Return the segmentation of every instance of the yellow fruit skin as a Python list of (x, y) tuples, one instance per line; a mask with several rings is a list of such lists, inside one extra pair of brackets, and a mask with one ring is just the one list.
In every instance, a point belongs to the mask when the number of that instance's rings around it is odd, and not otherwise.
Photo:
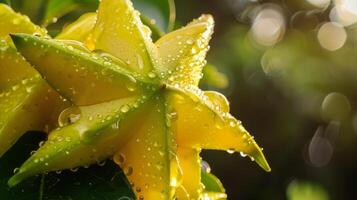
[(203, 186), (201, 182), (201, 159), (199, 155), (200, 151), (195, 149), (185, 148), (181, 148), (179, 147), (177, 151), (177, 155), (179, 160), (183, 175), (182, 180), (182, 186), (181, 184), (182, 189), (177, 191), (177, 195), (176, 193), (178, 199), (199, 199), (200, 196), (203, 191)]
[[(201, 149), (213, 149), (231, 152), (238, 151), (242, 156), (246, 154), (267, 171), (271, 171), (261, 149), (239, 121), (229, 114), (229, 104), (226, 98), (218, 92), (200, 90), (197, 86), (202, 76), (202, 68), (206, 64), (205, 57), (209, 48), (208, 43), (213, 32), (213, 18), (209, 15), (203, 15), (186, 26), (165, 36), (153, 45), (150, 35), (150, 30), (141, 23), (139, 15), (129, 0), (102, 0), (97, 14), (90, 14), (82, 17), (66, 28), (62, 34), (55, 40), (23, 34), (12, 35), (13, 42), (21, 53), (60, 94), (75, 104), (62, 112), (59, 118), (59, 128), (51, 132), (47, 141), (21, 167), (18, 172), (7, 183), (12, 186), (33, 175), (45, 172), (85, 166), (111, 158), (123, 169), (138, 199), (156, 200), (179, 199), (200, 199), (221, 200), (226, 199), (225, 192), (217, 178), (201, 173), (201, 160), (199, 156)], [(208, 178), (215, 183), (210, 191), (202, 185), (203, 178)]]
[(173, 84), (178, 83), (180, 84), (193, 85), (197, 86), (202, 76), (202, 71), (203, 67), (206, 63), (205, 58), (207, 52), (209, 48), (208, 44), (213, 33), (214, 22), (211, 15), (203, 15), (199, 18), (194, 20), (186, 26), (182, 28), (165, 35), (155, 43), (158, 49), (160, 62), (164, 67), (164, 72), (168, 83)]
[(56, 120), (59, 113), (64, 107), (52, 106), (55, 105), (60, 105), (63, 103), (56, 93), (55, 93), (48, 87), (47, 83), (38, 76), (36, 76), (26, 79), (21, 83), (14, 85), (0, 94), (0, 109), (2, 113), (0, 117), (0, 156), (2, 155), (25, 133), (32, 130), (39, 131), (47, 131), (53, 128), (57, 124)]
[[(63, 96), (72, 102), (79, 106), (84, 105), (90, 105), (132, 96), (142, 93), (143, 89), (134, 74), (122, 68), (125, 64), (118, 60), (113, 61), (111, 57), (108, 58), (78, 49), (59, 41), (48, 40), (43, 38), (21, 34), (11, 35), (17, 48), (28, 61), (32, 63), (37, 70), (43, 75), (50, 85), (51, 85)], [(40, 48), (36, 47), (38, 44)]]
[(97, 19), (97, 14), (95, 13), (86, 13), (74, 22), (64, 28), (62, 32), (58, 35), (57, 34), (56, 39), (69, 40), (74, 40), (79, 41), (85, 43), (91, 34)]
[(72, 107), (64, 111), (60, 117), (60, 122), (61, 126), (50, 133), (47, 141), (43, 143), (38, 151), (33, 155), (23, 164), (18, 172), (9, 180), (8, 185), (13, 186), (26, 178), (40, 173), (59, 170), (75, 168), (83, 166), (87, 166), (102, 161), (111, 157), (123, 144), (128, 136), (128, 127), (124, 127), (128, 120), (131, 119), (130, 115), (135, 115), (137, 106), (133, 106), (134, 104), (138, 105), (145, 102), (137, 98), (123, 98), (123, 99), (92, 105), (93, 106)]
[(21, 82), (24, 79), (28, 78), (37, 74), (37, 72), (24, 60), (22, 56), (18, 54), (14, 48), (10, 47), (8, 43), (6, 42), (0, 42), (0, 92), (5, 90), (10, 87), (16, 84)]
[(162, 98), (158, 99), (159, 100), (153, 99), (146, 105), (141, 110), (140, 116), (135, 116), (135, 124), (132, 124), (130, 130), (133, 134), (125, 143), (119, 150), (114, 157), (114, 161), (123, 169), (127, 176), (138, 199), (142, 198), (147, 199), (165, 200), (173, 197), (174, 187), (177, 185), (173, 185), (169, 182), (173, 179), (177, 180), (177, 175), (175, 172), (175, 168), (171, 170), (170, 167), (176, 167), (171, 163), (175, 162), (174, 150), (170, 146), (171, 136), (166, 126), (165, 113), (165, 108), (162, 102)]
[(46, 30), (41, 28), (40, 27), (33, 24), (27, 16), (16, 13), (9, 7), (7, 5), (3, 4), (0, 3), (0, 17), (1, 15), (0, 25), (1, 29), (0, 30), (0, 37), (1, 39), (6, 38), (4, 39), (9, 39), (8, 34), (11, 33), (26, 33), (31, 34), (35, 33), (41, 35), (46, 35)]
[(172, 89), (175, 90), (167, 93), (168, 100), (176, 112), (177, 118), (173, 124), (176, 135), (177, 143), (186, 148), (223, 150), (231, 152), (238, 151), (251, 157), (251, 159), (256, 161), (261, 167), (267, 171), (270, 171), (270, 168), (266, 161), (261, 149), (256, 143), (251, 135), (245, 130), (240, 121), (237, 120), (228, 113), (222, 111), (220, 106), (210, 101), (208, 96), (204, 95), (204, 93), (197, 94), (188, 90), (185, 91)]
[(157, 61), (157, 50), (150, 37), (152, 31), (141, 22), (138, 12), (134, 10), (132, 3), (128, 0), (102, 0), (98, 10), (98, 20), (93, 32), (92, 39), (95, 49), (103, 50), (110, 53), (126, 62), (131, 70), (141, 73), (145, 77), (150, 73), (154, 73), (154, 68), (153, 64)]
[(36, 70), (32, 68), (16, 50), (13, 45), (8, 34), (20, 32), (33, 34), (34, 33), (44, 36), (47, 31), (31, 23), (28, 17), (16, 13), (10, 8), (4, 4), (0, 4), (0, 17), (1, 15), (0, 25), (0, 109), (2, 113), (0, 117), (0, 157), (24, 134), (28, 131), (47, 131), (53, 128), (57, 125), (57, 118), (62, 109), (68, 106), (67, 102), (63, 102), (59, 95), (51, 89), (45, 81), (41, 79)]

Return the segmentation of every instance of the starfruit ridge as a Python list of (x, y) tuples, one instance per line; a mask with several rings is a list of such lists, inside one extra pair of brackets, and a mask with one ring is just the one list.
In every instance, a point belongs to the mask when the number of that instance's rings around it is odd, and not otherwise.
[[(99, 122), (92, 126), (90, 122), (83, 126), (85, 115), (73, 120), (51, 133), (47, 142), (26, 162), (9, 182), (12, 186), (27, 177), (42, 172), (81, 166), (97, 162), (90, 156), (99, 155), (98, 160), (112, 157), (124, 170), (138, 198), (153, 199), (172, 199), (176, 194), (180, 198), (207, 198), (214, 199), (221, 198), (220, 193), (206, 191), (202, 185), (199, 152), (203, 149), (212, 149), (241, 151), (249, 155), (266, 170), (270, 170), (262, 152), (254, 140), (238, 121), (229, 114), (229, 106), (225, 98), (218, 93), (201, 91), (197, 86), (208, 47), (208, 42), (213, 29), (213, 20), (209, 15), (205, 15), (182, 29), (166, 35), (154, 45), (148, 35), (147, 28), (143, 26), (130, 1), (126, 0), (103, 0), (99, 9), (98, 21), (93, 29), (94, 33), (84, 31), (89, 39), (81, 40), (91, 49), (98, 48), (111, 54), (106, 61), (101, 53), (98, 57), (103, 62), (95, 62), (92, 54), (75, 48), (67, 42), (62, 42), (26, 35), (14, 35), (13, 39), (17, 48), (34, 66), (58, 92), (72, 101), (74, 106), (68, 114), (74, 114), (80, 110), (88, 110), (93, 113), (98, 112), (106, 105), (112, 110), (128, 110), (119, 116), (111, 116), (110, 120), (103, 120), (97, 115), (91, 116), (92, 120)], [(105, 62), (116, 68), (105, 72), (99, 79), (94, 76), (91, 80), (103, 85), (116, 96), (107, 96), (99, 92), (93, 100), (87, 98), (96, 94), (87, 86), (88, 82), (80, 81), (80, 75), (66, 66), (80, 65), (93, 74), (109, 68)], [(125, 80), (128, 74), (138, 74), (133, 82), (135, 86), (140, 83), (143, 89), (121, 96), (115, 93), (115, 87), (121, 88), (120, 81)], [(169, 56), (163, 50), (160, 54), (160, 47), (175, 49), (188, 41), (189, 46), (181, 51), (187, 56), (170, 55), (178, 60), (171, 60), (167, 66), (163, 65)], [(51, 62), (52, 58), (63, 66), (61, 73), (71, 77), (72, 85), (56, 79), (55, 66)], [(109, 146), (116, 142), (121, 145), (109, 153), (105, 150), (97, 155), (90, 148), (96, 146), (102, 147)], [(136, 46), (131, 56), (119, 50), (131, 39)], [(57, 148), (64, 147), (72, 142), (76, 145), (68, 145), (73, 152), (61, 150), (62, 154), (48, 154)], [(188, 123), (187, 126), (203, 134), (200, 136), (185, 128), (185, 118), (193, 120), (198, 126)], [(179, 152), (188, 152), (195, 164), (191, 166), (189, 161), (185, 165), (183, 160), (184, 154)], [(125, 19), (119, 25), (108, 15), (112, 13)], [(70, 141), (54, 139), (60, 133), (69, 134)], [(131, 38), (124, 32), (128, 23), (135, 36)], [(130, 109), (142, 111), (134, 117), (129, 118)], [(109, 131), (118, 124), (116, 120), (120, 118), (119, 129), (113, 132)], [(104, 82), (107, 76), (121, 77)], [(134, 105), (134, 101), (145, 98), (143, 103)], [(50, 57), (41, 44), (50, 48)], [(47, 62), (41, 62), (42, 57), (48, 55), (51, 59), (43, 59)], [(187, 38), (181, 41), (180, 34), (185, 34)], [(138, 59), (137, 52), (145, 47), (140, 53), (142, 58)], [(98, 36), (98, 30), (113, 30), (101, 33)], [(137, 67), (132, 63), (143, 66), (143, 71)], [(81, 139), (88, 135), (91, 141)], [(71, 165), (67, 166), (62, 163), (67, 160)], [(76, 60), (76, 62), (64, 62), (64, 60)], [(35, 51), (41, 56), (37, 56), (30, 51)], [(125, 12), (115, 12), (116, 8)], [(195, 71), (190, 77), (190, 69)], [(213, 123), (207, 125), (203, 120)], [(68, 87), (77, 87), (74, 91)], [(147, 166), (143, 167), (143, 158)], [(189, 176), (191, 170), (195, 176)], [(38, 45), (32, 45), (35, 40)], [(42, 156), (44, 162), (39, 162)], [(191, 183), (191, 177), (196, 177)], [(145, 115), (152, 116), (145, 119)], [(77, 159), (84, 157), (88, 159)]]

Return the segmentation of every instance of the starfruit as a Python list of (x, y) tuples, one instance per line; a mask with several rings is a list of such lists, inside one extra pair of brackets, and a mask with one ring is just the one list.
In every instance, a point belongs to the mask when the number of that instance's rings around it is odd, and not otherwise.
[[(211, 15), (203, 15), (186, 26), (167, 34), (154, 43), (151, 39), (150, 29), (141, 22), (139, 12), (135, 10), (130, 0), (101, 0), (97, 14), (87, 14), (68, 27), (55, 39), (42, 36), (25, 34), (12, 34), (11, 38), (17, 49), (59, 94), (71, 102), (72, 106), (62, 111), (59, 117), (59, 126), (50, 132), (47, 140), (20, 168), (8, 182), (11, 187), (31, 176), (41, 173), (87, 166), (110, 158), (121, 167), (129, 181), (138, 199), (158, 200), (163, 199), (225, 199), (224, 189), (218, 179), (211, 174), (202, 171), (200, 153), (202, 149), (210, 149), (241, 152), (242, 155), (247, 155), (265, 170), (270, 172), (270, 168), (259, 146), (238, 120), (229, 113), (229, 103), (223, 95), (217, 92), (199, 90), (198, 84), (202, 76), (202, 70), (206, 63), (205, 57), (209, 47), (208, 43), (213, 32), (214, 21)], [(6, 104), (0, 104), (6, 109)]]
[(1, 112), (0, 119), (0, 157), (27, 131), (32, 130), (48, 130), (54, 128), (57, 123), (57, 118), (59, 114), (68, 104), (43, 80), (38, 72), (30, 66), (20, 54), (15, 49), (8, 35), (10, 33), (20, 33), (37, 34), (43, 36), (47, 35), (45, 30), (31, 23), (28, 17), (15, 13), (6, 5), (0, 4), (0, 85), (0, 108)]

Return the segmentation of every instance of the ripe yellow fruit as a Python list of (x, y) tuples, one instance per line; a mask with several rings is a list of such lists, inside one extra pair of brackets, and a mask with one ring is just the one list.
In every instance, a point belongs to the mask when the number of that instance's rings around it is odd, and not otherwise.
[[(270, 167), (265, 159), (261, 149), (239, 121), (229, 114), (229, 104), (225, 97), (217, 92), (203, 91), (198, 88), (198, 83), (202, 76), (202, 68), (206, 64), (205, 57), (209, 48), (208, 44), (213, 32), (214, 21), (210, 15), (203, 15), (186, 26), (164, 36), (155, 43), (150, 39), (151, 30), (140, 21), (139, 13), (135, 11), (130, 0), (102, 0), (97, 14), (88, 14), (69, 26), (56, 39), (26, 34), (12, 34), (12, 40), (17, 49), (61, 96), (71, 102), (72, 106), (62, 111), (59, 117), (59, 127), (50, 132), (47, 140), (21, 167), (9, 181), (10, 187), (29, 177), (40, 173), (85, 166), (111, 158), (122, 168), (131, 184), (137, 197), (150, 200), (182, 199), (225, 199), (224, 189), (211, 191), (202, 184), (203, 177), (212, 181), (220, 188), (220, 182), (212, 175), (201, 172), (201, 160), (199, 154), (202, 149), (210, 149), (240, 152), (249, 156), (265, 170), (270, 172)], [(7, 135), (11, 134), (0, 130), (0, 134)], [(7, 108), (6, 104), (0, 104), (0, 108)], [(45, 81), (37, 76), (40, 81)]]

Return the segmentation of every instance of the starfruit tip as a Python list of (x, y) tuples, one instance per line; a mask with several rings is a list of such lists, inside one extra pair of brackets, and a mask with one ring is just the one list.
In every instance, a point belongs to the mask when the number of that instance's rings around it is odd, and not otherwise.
[(250, 154), (251, 156), (254, 160), (261, 168), (267, 172), (271, 172), (271, 170), (270, 166), (265, 157), (263, 153), (261, 148), (256, 144), (255, 143), (256, 148), (255, 148), (256, 150)]
[(20, 173), (18, 173), (14, 175), (9, 179), (7, 183), (10, 188), (15, 186), (21, 182), (22, 182), (23, 178), (24, 180), (26, 176), (23, 175), (25, 174), (18, 172)]

